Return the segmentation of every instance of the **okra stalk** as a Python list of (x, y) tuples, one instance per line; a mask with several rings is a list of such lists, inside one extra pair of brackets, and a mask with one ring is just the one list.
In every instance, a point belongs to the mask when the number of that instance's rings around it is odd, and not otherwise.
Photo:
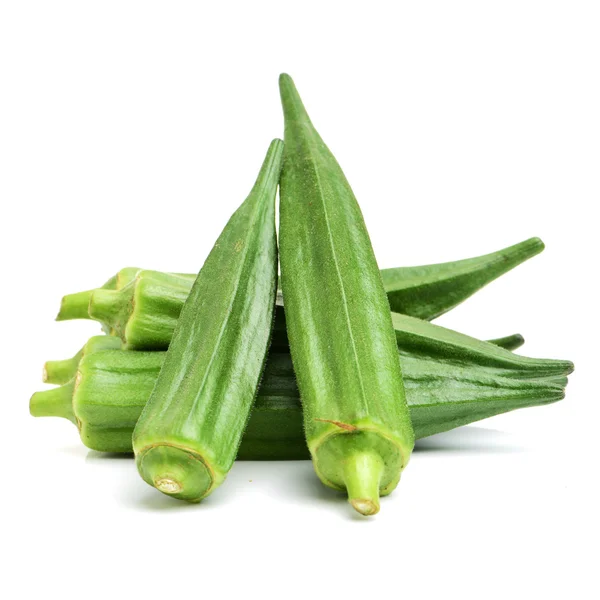
[(97, 352), (102, 350), (117, 349), (121, 347), (121, 343), (120, 339), (112, 336), (95, 336), (90, 338), (80, 351), (75, 354), (72, 358), (54, 361), (47, 361), (44, 366), (43, 373), (43, 381), (47, 383), (56, 384), (63, 384), (71, 380), (75, 375), (79, 364), (84, 356), (92, 352)]
[(29, 406), (31, 415), (37, 417), (60, 417), (65, 418), (76, 424), (77, 422), (73, 409), (73, 399), (76, 388), (76, 378), (58, 387), (43, 391), (34, 393), (30, 400)]
[(44, 365), (42, 379), (44, 383), (56, 384), (60, 385), (65, 383), (73, 377), (77, 370), (77, 368), (82, 357), (82, 350), (81, 350), (71, 358), (61, 360), (47, 361)]
[(351, 505), (361, 514), (372, 515), (379, 511), (379, 496), (390, 493), (396, 486), (411, 454), (414, 438), (404, 390), (388, 302), (370, 241), (358, 203), (340, 167), (312, 124), (291, 78), (285, 74), (280, 77), (280, 88), (285, 124), (285, 156), (280, 185), (280, 251), (281, 279), (290, 348), (303, 405), (306, 438), (316, 472), (325, 485), (346, 492)]
[(275, 223), (275, 200), (282, 160), (282, 141), (273, 140), (252, 191), (228, 222), (201, 270), (181, 311), (170, 346), (152, 394), (136, 425), (133, 436), (133, 444), (138, 470), (145, 481), (163, 493), (192, 502), (200, 501), (220, 485), (233, 464), (256, 395), (267, 354), (273, 321), (277, 284), (277, 249)]
[[(85, 291), (66, 295), (62, 298), (60, 310), (56, 318), (57, 321), (80, 319), (90, 319), (88, 310), (91, 296), (95, 289)], [(103, 285), (97, 289), (115, 290), (120, 289), (135, 278), (136, 273), (139, 269), (132, 267), (127, 267), (120, 270), (117, 274), (113, 276)]]
[(64, 296), (61, 301), (61, 305), (58, 313), (56, 317), (56, 321), (72, 320), (77, 319), (89, 319), (88, 308), (91, 295), (94, 290), (88, 290), (70, 294)]

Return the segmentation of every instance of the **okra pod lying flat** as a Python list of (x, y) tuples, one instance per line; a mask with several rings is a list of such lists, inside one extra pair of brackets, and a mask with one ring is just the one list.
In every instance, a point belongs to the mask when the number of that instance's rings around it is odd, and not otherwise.
[[(89, 350), (83, 356), (71, 381), (63, 386), (35, 393), (30, 400), (30, 410), (33, 416), (55, 416), (69, 419), (77, 425), (84, 444), (91, 449), (104, 452), (132, 453), (132, 431), (153, 389), (166, 352), (133, 352), (121, 350), (100, 350), (93, 337), (86, 346)], [(475, 421), (520, 408), (551, 403), (563, 397), (567, 377), (515, 379), (506, 376), (508, 370), (483, 368), (469, 362), (451, 364), (429, 357), (402, 357), (403, 374), (410, 414), (416, 437), (420, 438), (452, 429)], [(309, 458), (303, 431), (301, 405), (290, 355), (286, 352), (270, 352), (255, 404), (237, 456), (241, 460), (292, 460)]]
[(534, 237), (498, 251), (482, 256), (456, 261), (419, 267), (382, 269), (381, 273), (392, 311), (427, 320), (433, 320), (452, 309), (486, 285), (542, 251), (545, 245), (540, 238)]
[[(43, 373), (43, 382), (60, 385), (66, 383), (75, 376), (82, 357), (88, 353), (106, 349), (121, 349), (121, 342), (119, 338), (111, 336), (93, 336), (72, 358), (45, 362)], [(289, 353), (289, 346), (285, 329), (285, 321), (283, 311), (277, 311), (270, 348), (272, 352), (284, 351)], [(510, 350), (516, 349), (524, 343), (523, 337), (519, 333), (491, 340), (488, 342)]]
[(466, 361), (479, 365), (483, 368), (503, 368), (514, 378), (530, 378), (534, 372), (537, 377), (565, 376), (571, 373), (574, 368), (572, 361), (545, 359), (536, 359), (522, 356), (489, 342), (485, 342), (458, 332), (419, 319), (391, 312), (398, 347), (402, 356), (427, 356), (436, 357), (450, 364), (459, 364)]
[(207, 496), (222, 482), (233, 464), (254, 402), (268, 351), (273, 320), (277, 286), (277, 247), (275, 223), (275, 201), (282, 159), (282, 141), (273, 140), (252, 191), (227, 223), (196, 279), (181, 311), (170, 346), (150, 397), (134, 429), (133, 444), (138, 470), (145, 481), (164, 493), (194, 503)]
[[(173, 274), (135, 268), (124, 268), (111, 280), (113, 284), (94, 290), (68, 295), (63, 298), (58, 320), (73, 318), (94, 318), (121, 338), (129, 349), (164, 349), (168, 346), (180, 312), (192, 286), (195, 276), (183, 274)], [(381, 273), (388, 298), (392, 310), (425, 319), (430, 320), (448, 311), (493, 280), (537, 254), (545, 247), (539, 238), (532, 238), (496, 252), (475, 258), (431, 265), (382, 269)]]

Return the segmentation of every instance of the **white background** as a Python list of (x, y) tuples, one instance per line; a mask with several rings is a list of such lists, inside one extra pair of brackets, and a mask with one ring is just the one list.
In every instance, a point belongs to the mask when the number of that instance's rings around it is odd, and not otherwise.
[[(0, 170), (3, 346), (2, 509), (3, 592), (10, 598), (298, 597), (503, 598), (598, 598), (598, 325), (598, 222), (600, 139), (600, 21), (597, 1), (327, 2), (120, 2), (3, 2), (0, 11)], [(224, 485), (200, 506), (188, 506), (160, 495), (141, 481), (131, 459), (109, 459), (84, 449), (71, 423), (28, 416), (28, 396), (39, 388), (42, 362), (71, 355), (99, 328), (91, 322), (53, 322), (62, 294), (97, 286), (120, 268), (132, 265), (171, 271), (197, 271), (225, 222), (250, 189), (270, 139), (283, 134), (276, 78), (282, 70), (292, 74), (318, 129), (342, 165), (362, 207), (381, 267), (439, 262), (487, 253), (537, 234), (548, 249), (437, 322), (483, 338), (522, 332), (526, 355), (572, 359), (577, 365), (565, 401), (547, 407), (522, 410), (427, 440), (418, 446), (401, 484), (374, 519), (359, 518), (341, 497), (320, 486), (309, 463), (237, 463)]]

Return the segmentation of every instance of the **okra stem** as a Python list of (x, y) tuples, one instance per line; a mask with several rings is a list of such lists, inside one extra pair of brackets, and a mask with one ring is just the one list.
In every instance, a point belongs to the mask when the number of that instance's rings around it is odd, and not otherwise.
[(123, 303), (119, 302), (121, 295), (120, 291), (98, 288), (92, 291), (90, 296), (88, 310), (89, 318), (111, 325), (111, 327), (116, 327), (119, 323), (119, 318)]
[(380, 507), (379, 500), (379, 491), (381, 479), (384, 469), (383, 460), (378, 455), (371, 452), (363, 452), (350, 455), (344, 463), (344, 481), (346, 485), (349, 501), (355, 510), (364, 515), (373, 515), (379, 512)]
[(29, 406), (31, 415), (35, 417), (60, 417), (68, 419), (76, 424), (76, 419), (73, 410), (72, 401), (74, 390), (76, 384), (75, 380), (71, 380), (70, 382), (61, 386), (52, 389), (36, 392), (31, 397)]
[(43, 382), (53, 384), (61, 385), (66, 383), (73, 378), (76, 373), (78, 366), (83, 354), (83, 351), (79, 351), (74, 357), (68, 359), (47, 361), (44, 365), (43, 372)]
[(60, 321), (78, 319), (89, 319), (88, 308), (91, 296), (95, 290), (89, 290), (66, 295), (62, 298), (59, 312), (56, 317), (56, 321)]
[(68, 382), (76, 375), (81, 361), (88, 352), (96, 352), (102, 350), (119, 349), (121, 345), (119, 338), (111, 336), (101, 335), (90, 338), (82, 348), (72, 358), (54, 361), (47, 361), (44, 366), (43, 375), (43, 381), (47, 383), (62, 385)]

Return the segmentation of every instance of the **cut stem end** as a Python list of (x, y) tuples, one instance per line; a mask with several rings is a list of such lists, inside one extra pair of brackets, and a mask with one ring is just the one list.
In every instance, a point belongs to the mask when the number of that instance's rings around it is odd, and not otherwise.
[(349, 501), (350, 503), (356, 511), (365, 516), (370, 516), (378, 513), (380, 509), (379, 503), (374, 501), (370, 499), (354, 499)]
[(161, 492), (170, 496), (190, 502), (198, 502), (212, 491), (213, 485), (213, 476), (198, 454), (191, 450), (166, 444), (160, 444), (148, 448), (138, 455), (137, 460), (138, 469), (144, 480)]
[(174, 479), (166, 478), (155, 480), (154, 485), (158, 490), (166, 494), (176, 494), (182, 491), (182, 487), (180, 483)]

